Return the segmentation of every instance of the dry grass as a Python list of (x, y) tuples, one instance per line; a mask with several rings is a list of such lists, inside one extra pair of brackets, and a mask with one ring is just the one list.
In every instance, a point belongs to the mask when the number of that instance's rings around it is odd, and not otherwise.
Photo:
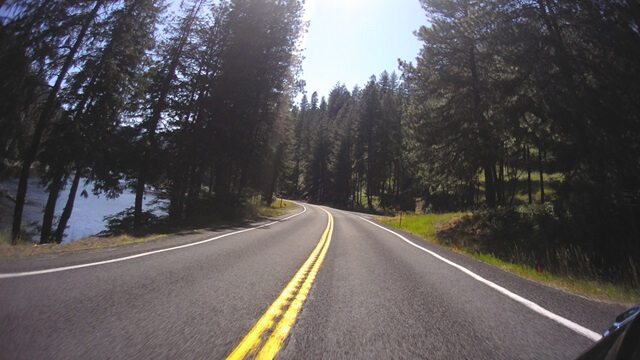
[(0, 261), (4, 262), (36, 257), (46, 257), (69, 253), (82, 252), (100, 249), (141, 243), (159, 240), (167, 236), (166, 234), (158, 234), (142, 237), (136, 237), (128, 235), (122, 235), (110, 237), (90, 237), (69, 243), (36, 245), (32, 243), (20, 243), (13, 246), (6, 242), (0, 243)]

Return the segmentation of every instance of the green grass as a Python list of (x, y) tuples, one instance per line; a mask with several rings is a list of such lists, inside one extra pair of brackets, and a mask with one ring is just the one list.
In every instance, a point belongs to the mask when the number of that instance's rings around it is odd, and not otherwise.
[[(17, 240), (17, 244), (33, 244), (33, 241), (30, 234), (28, 233), (24, 227), (23, 227), (19, 236)], [(11, 230), (9, 229), (5, 229), (0, 231), (0, 243), (1, 245), (8, 244), (6, 245), (11, 245)]]
[(398, 228), (417, 235), (430, 242), (436, 242), (436, 231), (447, 224), (454, 219), (460, 218), (465, 213), (446, 213), (442, 214), (426, 214), (422, 215), (412, 214), (403, 214), (401, 228), (400, 225), (400, 217), (399, 215), (392, 217), (379, 217), (375, 219), (382, 223)]
[(0, 231), (0, 245), (11, 244), (11, 235), (9, 231), (8, 230), (6, 231)]
[(4, 231), (0, 231), (0, 244), (10, 244), (11, 242), (11, 235), (9, 231), (7, 230), (2, 230)]
[[(564, 179), (564, 175), (560, 173), (544, 173), (545, 193), (545, 200), (548, 201), (555, 198), (556, 193), (556, 189)], [(527, 172), (521, 172), (516, 181), (516, 190), (514, 199), (524, 203), (528, 202)], [(532, 188), (532, 197), (534, 202), (539, 202), (541, 193), (540, 190), (539, 172), (533, 170), (531, 174)], [(506, 186), (509, 187), (508, 181)]]
[[(564, 175), (561, 173), (543, 173), (544, 177), (544, 183), (545, 201), (549, 201), (554, 199), (556, 195), (556, 190), (564, 179)], [(527, 172), (519, 169), (515, 183), (514, 202), (524, 204), (528, 202)], [(534, 203), (539, 203), (541, 194), (540, 187), (540, 172), (532, 170), (531, 175), (532, 199)], [(479, 182), (480, 201), (484, 201), (485, 177), (483, 172), (479, 172)], [(507, 202), (510, 200), (511, 188), (511, 184), (506, 173), (505, 174), (505, 194)]]
[(258, 209), (258, 217), (275, 217), (284, 215), (287, 211), (295, 209), (299, 207), (297, 204), (284, 200), (277, 199), (269, 206), (260, 206)]
[(490, 254), (468, 252), (463, 249), (459, 249), (460, 252), (472, 258), (486, 263), (524, 278), (550, 286), (571, 293), (585, 297), (594, 299), (631, 305), (640, 302), (640, 290), (626, 286), (616, 285), (611, 283), (594, 280), (578, 279), (565, 276), (558, 276), (545, 271), (539, 274), (536, 269), (520, 264), (504, 261)]
[(403, 215), (401, 227), (399, 216), (375, 218), (379, 222), (417, 235), (425, 240), (458, 252), (475, 259), (527, 279), (584, 297), (609, 302), (622, 303), (627, 305), (640, 302), (640, 290), (629, 285), (622, 285), (591, 279), (580, 279), (569, 276), (558, 275), (543, 271), (540, 275), (536, 269), (525, 265), (502, 260), (490, 254), (459, 248), (452, 248), (438, 239), (437, 231), (448, 226), (462, 217), (464, 213), (446, 213), (444, 214), (419, 214)]

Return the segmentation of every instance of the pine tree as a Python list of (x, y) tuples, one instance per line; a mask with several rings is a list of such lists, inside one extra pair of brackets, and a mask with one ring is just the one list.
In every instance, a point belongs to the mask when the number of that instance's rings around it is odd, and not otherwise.
[[(21, 46), (26, 49), (33, 62), (42, 64), (53, 63), (52, 69), (45, 71), (50, 74), (53, 87), (49, 90), (45, 101), (38, 116), (30, 144), (24, 153), (14, 211), (12, 230), (12, 240), (14, 244), (20, 233), (24, 205), (31, 166), (36, 158), (44, 132), (57, 107), (58, 94), (69, 72), (76, 62), (76, 55), (85, 42), (88, 31), (96, 19), (101, 8), (111, 2), (107, 0), (97, 0), (92, 2), (72, 3), (64, 3), (60, 4), (49, 1), (35, 1), (15, 4), (17, 14), (12, 22), (8, 26), (15, 32)], [(66, 42), (69, 50), (65, 52), (49, 51), (49, 46)], [(67, 21), (62, 21), (68, 13), (77, 14)], [(48, 67), (47, 64), (40, 67)]]
[[(73, 169), (74, 173), (68, 198), (57, 227), (54, 239), (58, 244), (62, 241), (67, 223), (70, 218), (81, 178), (86, 175), (88, 170), (95, 175), (109, 159), (110, 144), (119, 128), (121, 115), (127, 107), (142, 69), (142, 64), (152, 44), (156, 24), (161, 8), (158, 0), (125, 0), (123, 4), (108, 15), (102, 22), (95, 41), (102, 42), (102, 47), (87, 49), (83, 55), (84, 63), (82, 68), (74, 74), (65, 91), (65, 98), (68, 102), (70, 109), (67, 116), (69, 123), (67, 130), (77, 139), (76, 144)], [(48, 208), (53, 200), (50, 199), (43, 224), (49, 227), (53, 209)], [(42, 241), (48, 241), (49, 229), (43, 228)], [(108, 169), (102, 173), (109, 174), (112, 169)], [(111, 180), (117, 183), (117, 178)]]
[(167, 108), (170, 94), (174, 87), (177, 76), (178, 68), (186, 62), (185, 53), (192, 35), (198, 25), (200, 12), (205, 0), (195, 0), (189, 4), (184, 17), (178, 19), (178, 23), (173, 33), (162, 47), (158, 62), (153, 70), (152, 82), (148, 98), (151, 104), (146, 118), (141, 124), (141, 155), (135, 188), (134, 216), (133, 221), (135, 229), (142, 225), (143, 200), (146, 186), (150, 179), (151, 171), (150, 167), (154, 154), (158, 153), (158, 146), (156, 134), (164, 113)]
[(415, 66), (405, 65), (405, 73), (416, 103), (414, 117), (420, 121), (418, 133), (425, 152), (423, 156), (429, 163), (435, 174), (442, 174), (457, 180), (467, 182), (474, 177), (477, 167), (484, 170), (486, 203), (490, 206), (496, 206), (496, 173), (497, 145), (496, 132), (502, 127), (500, 113), (490, 112), (496, 86), (494, 82), (494, 56), (489, 46), (497, 13), (492, 2), (481, 3), (464, 0), (448, 2), (423, 0), (422, 5), (429, 15), (430, 27), (423, 26), (418, 33), (419, 38), (425, 43)]

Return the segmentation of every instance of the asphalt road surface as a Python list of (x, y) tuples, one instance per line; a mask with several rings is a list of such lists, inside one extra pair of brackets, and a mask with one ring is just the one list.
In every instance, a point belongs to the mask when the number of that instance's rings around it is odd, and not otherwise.
[(589, 347), (625, 307), (592, 301), (525, 280), (395, 230), (391, 232), (366, 220), (369, 216), (307, 204), (281, 221), (191, 235), (177, 236), (157, 242), (78, 254), (0, 264), (0, 359), (214, 359), (276, 356), (283, 359), (468, 359), (572, 359)]

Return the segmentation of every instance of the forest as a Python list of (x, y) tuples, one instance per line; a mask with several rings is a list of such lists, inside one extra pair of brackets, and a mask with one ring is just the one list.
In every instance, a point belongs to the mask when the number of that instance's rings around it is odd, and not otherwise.
[[(17, 167), (19, 185), (15, 200), (12, 234), (14, 241), (23, 231), (21, 219), (29, 177), (38, 174), (50, 195), (44, 210), (39, 243), (61, 242), (72, 211), (80, 180), (92, 183), (94, 193), (116, 198), (127, 187), (137, 193), (131, 211), (133, 228), (145, 227), (148, 217), (143, 208), (143, 197), (150, 187), (160, 190), (169, 201), (168, 215), (170, 223), (178, 225), (190, 218), (222, 206), (228, 213), (235, 203), (255, 192), (271, 198), (286, 142), (290, 118), (290, 99), (296, 88), (296, 73), (299, 67), (298, 39), (303, 27), (301, 19), (302, 2), (294, 0), (262, 1), (249, 0), (217, 1), (194, 0), (182, 2), (180, 11), (170, 12), (166, 3), (160, 0), (20, 0), (1, 3), (4, 15), (0, 45), (2, 136), (0, 177), (5, 178)], [(61, 217), (54, 219), (56, 201), (63, 186), (71, 186)]]
[(384, 212), (403, 211), (473, 211), (473, 216), (453, 231), (459, 237), (471, 236), (484, 243), (485, 250), (507, 260), (567, 269), (574, 273), (591, 272), (590, 277), (625, 281), (639, 285), (637, 268), (640, 263), (640, 215), (638, 190), (640, 185), (640, 6), (634, 1), (559, 1), (549, 0), (515, 1), (421, 0), (427, 23), (415, 33), (424, 45), (414, 62), (399, 62), (400, 75), (385, 72), (351, 91), (338, 84), (324, 100), (313, 94), (310, 102), (305, 96), (294, 110), (296, 121), (290, 169), (285, 180), (287, 193), (318, 203), (327, 203), (341, 207)]
[[(640, 4), (631, 0), (516, 0), (421, 0), (426, 22), (415, 33), (423, 46), (415, 61), (399, 61), (398, 69), (373, 76), (351, 90), (338, 83), (326, 97), (304, 90), (300, 40), (307, 26), (302, 19), (305, 4), (299, 0), (185, 0), (176, 13), (162, 0), (2, 0), (0, 29), (0, 179), (19, 178), (11, 236), (15, 240), (23, 234), (22, 214), (29, 177), (39, 177), (49, 194), (37, 240), (41, 243), (62, 241), (80, 181), (91, 183), (94, 193), (116, 198), (126, 188), (137, 193), (129, 213), (133, 230), (150, 226), (142, 199), (151, 188), (168, 200), (167, 222), (177, 227), (205, 214), (229, 214), (256, 195), (269, 204), (276, 196), (376, 213), (471, 211), (473, 224), (496, 253), (516, 248), (538, 258), (569, 249), (591, 262), (601, 277), (637, 281), (640, 251)], [(68, 185), (71, 190), (60, 218), (53, 216), (60, 191)]]

